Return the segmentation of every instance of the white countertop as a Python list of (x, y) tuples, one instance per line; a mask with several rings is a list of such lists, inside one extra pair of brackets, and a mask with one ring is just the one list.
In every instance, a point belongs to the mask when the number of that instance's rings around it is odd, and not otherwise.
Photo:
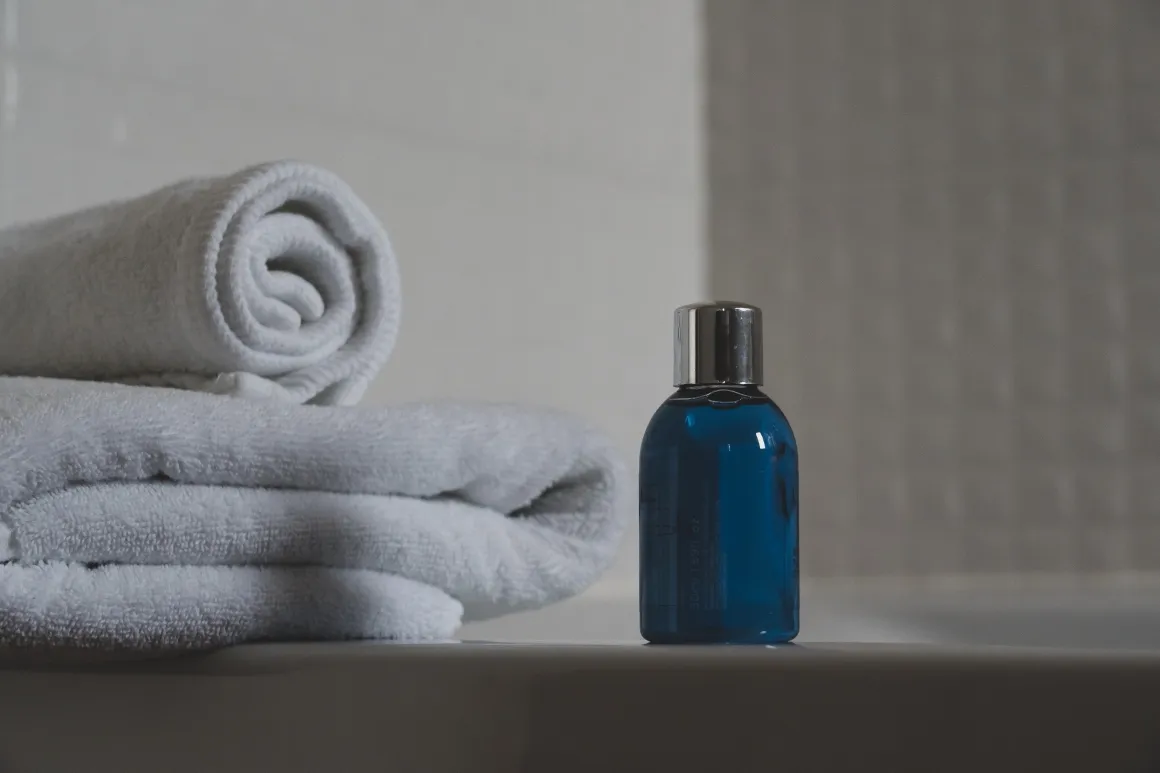
[[(924, 771), (1160, 771), (1160, 734), (1156, 696), (1160, 695), (1160, 597), (1150, 588), (1135, 595), (1123, 591), (1028, 595), (982, 592), (924, 598), (806, 593), (801, 643), (776, 647), (651, 647), (639, 642), (632, 599), (587, 597), (531, 614), (465, 627), (467, 642), (418, 644), (364, 643), (262, 644), (176, 658), (90, 653), (0, 653), (0, 773), (55, 771), (98, 773), (272, 770), (535, 771), (650, 770)], [(1042, 643), (1038, 647), (969, 646), (981, 641)]]
[(139, 661), (62, 657), (5, 659), (0, 670), (0, 771), (147, 771), (358, 770), (473, 771), (712, 770), (1003, 771), (1142, 771), (1160, 762), (1156, 699), (1160, 692), (1160, 653), (845, 643), (755, 647), (653, 647), (645, 645), (470, 643), (424, 644), (257, 644), (200, 655)]

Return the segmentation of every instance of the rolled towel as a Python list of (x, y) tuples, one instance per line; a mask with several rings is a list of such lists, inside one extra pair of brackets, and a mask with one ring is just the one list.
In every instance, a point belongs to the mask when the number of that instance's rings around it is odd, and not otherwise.
[(346, 404), (356, 402), (393, 349), (400, 313), (398, 270), (386, 232), (364, 203), (337, 176), (298, 162), (278, 162), (248, 168), (230, 176), (188, 180), (138, 197), (0, 231), (0, 374), (147, 383), (246, 396), (272, 397), (297, 403)]
[[(560, 600), (586, 589), (616, 554), (626, 514), (624, 469), (602, 436), (574, 418), (553, 411), (482, 403), (418, 404), (352, 409), (224, 400), (192, 392), (44, 379), (0, 378), (0, 560), (0, 642), (201, 647), (261, 638), (448, 638), (461, 619), (483, 619)], [(44, 602), (59, 590), (59, 604)]]

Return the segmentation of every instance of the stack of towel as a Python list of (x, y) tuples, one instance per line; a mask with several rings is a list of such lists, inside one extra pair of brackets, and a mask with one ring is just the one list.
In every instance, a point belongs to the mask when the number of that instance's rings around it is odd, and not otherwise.
[(463, 619), (482, 619), (567, 598), (589, 586), (612, 560), (623, 528), (624, 471), (605, 440), (581, 421), (552, 411), (494, 404), (442, 403), (350, 408), (391, 354), (400, 316), (397, 268), (386, 233), (371, 212), (338, 178), (311, 166), (286, 162), (253, 167), (228, 177), (186, 181), (138, 198), (0, 231), (0, 644), (175, 648), (208, 647), (264, 639), (449, 638)]

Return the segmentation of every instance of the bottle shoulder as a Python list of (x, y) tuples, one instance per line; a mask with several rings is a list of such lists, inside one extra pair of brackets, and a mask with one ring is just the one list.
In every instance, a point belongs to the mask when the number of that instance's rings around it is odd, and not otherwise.
[(657, 408), (645, 432), (645, 442), (685, 441), (726, 443), (752, 440), (755, 434), (760, 434), (763, 440), (778, 445), (784, 444), (796, 449), (796, 439), (787, 417), (770, 397), (755, 387), (721, 387), (704, 389), (679, 389)]

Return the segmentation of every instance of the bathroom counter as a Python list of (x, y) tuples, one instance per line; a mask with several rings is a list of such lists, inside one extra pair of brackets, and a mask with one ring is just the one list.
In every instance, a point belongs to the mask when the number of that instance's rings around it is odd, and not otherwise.
[(779, 647), (652, 647), (631, 644), (579, 645), (488, 643), (396, 644), (259, 644), (192, 656), (146, 660), (85, 656), (7, 654), (0, 658), (0, 771), (193, 771), (385, 769), (437, 773), (442, 771), (743, 770), (774, 768), (796, 771), (1141, 771), (1160, 767), (1160, 723), (1156, 719), (1160, 680), (1160, 653), (878, 644), (810, 644)]

